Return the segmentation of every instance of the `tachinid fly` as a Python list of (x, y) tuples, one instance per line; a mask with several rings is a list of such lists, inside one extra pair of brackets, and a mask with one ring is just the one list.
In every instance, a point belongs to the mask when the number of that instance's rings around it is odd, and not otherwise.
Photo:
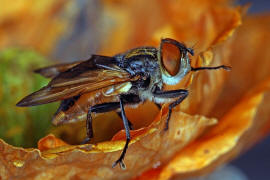
[(196, 71), (206, 69), (218, 69), (222, 68), (227, 70), (231, 68), (223, 65), (215, 67), (201, 67), (195, 68), (191, 67), (190, 62), (189, 55), (194, 55), (193, 48), (187, 48), (184, 44), (172, 39), (167, 38), (161, 40), (160, 48), (150, 47), (139, 47), (111, 57), (96, 55), (92, 55), (89, 60), (66, 64), (61, 64), (39, 69), (35, 71), (48, 78), (52, 78), (48, 85), (24, 98), (16, 106), (33, 106), (58, 101), (62, 101), (53, 118), (53, 124), (57, 125), (86, 119), (87, 137), (85, 143), (89, 141), (93, 136), (91, 113), (102, 113), (115, 110), (120, 111), (126, 134), (126, 143), (122, 152), (118, 160), (113, 163), (113, 168), (119, 163), (120, 167), (124, 169), (125, 165), (123, 161), (130, 141), (130, 130), (132, 125), (128, 120), (125, 113), (125, 107), (129, 106), (133, 107), (148, 100), (158, 104), (169, 103), (169, 110), (164, 130), (168, 129), (172, 109), (183, 101), (188, 95), (188, 90), (182, 89), (163, 91), (164, 84), (173, 85), (179, 83), (183, 77), (191, 71)]

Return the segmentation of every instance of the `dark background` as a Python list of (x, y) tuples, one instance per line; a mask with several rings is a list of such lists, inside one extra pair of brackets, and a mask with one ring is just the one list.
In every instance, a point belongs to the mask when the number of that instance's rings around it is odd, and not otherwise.
[(270, 10), (270, 1), (268, 0), (238, 0), (237, 3), (243, 5), (248, 3), (252, 3), (251, 4), (250, 8), (248, 12), (254, 14), (252, 13), (256, 13), (269, 12)]
[[(232, 162), (230, 163), (233, 165), (237, 167), (251, 180), (270, 180), (270, 136), (268, 136), (268, 137), (251, 149), (245, 153)], [(239, 0), (238, 3), (242, 5), (248, 3), (252, 3), (248, 12), (249, 14), (264, 13), (269, 13), (270, 9), (270, 0)]]

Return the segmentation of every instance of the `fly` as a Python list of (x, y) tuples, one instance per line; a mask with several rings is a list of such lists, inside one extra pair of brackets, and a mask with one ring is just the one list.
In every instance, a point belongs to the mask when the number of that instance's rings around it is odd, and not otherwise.
[(113, 163), (112, 168), (119, 164), (122, 169), (126, 169), (123, 161), (131, 139), (130, 134), (130, 129), (132, 129), (132, 124), (127, 118), (125, 112), (125, 107), (129, 106), (134, 108), (139, 104), (148, 100), (160, 105), (160, 104), (169, 103), (169, 109), (164, 130), (168, 130), (172, 109), (183, 101), (188, 95), (188, 90), (184, 89), (180, 89), (167, 91), (163, 90), (164, 84), (173, 85), (179, 83), (189, 72), (193, 71), (219, 69), (222, 68), (226, 70), (231, 68), (224, 65), (213, 67), (191, 67), (190, 62), (189, 55), (194, 56), (193, 48), (187, 48), (184, 44), (169, 38), (161, 39), (160, 48), (150, 47), (139, 47), (111, 57), (98, 55), (92, 55), (89, 60), (66, 64), (62, 64), (51, 66), (36, 70), (35, 72), (52, 79), (46, 86), (22, 99), (16, 106), (32, 106), (50, 103), (57, 101), (61, 101), (60, 105), (53, 118), (52, 123), (57, 125), (74, 122), (86, 119), (87, 136), (84, 142), (85, 144), (94, 136), (92, 126), (92, 113), (103, 113), (111, 111), (119, 111), (123, 122), (126, 135), (126, 142), (124, 147), (118, 160)]

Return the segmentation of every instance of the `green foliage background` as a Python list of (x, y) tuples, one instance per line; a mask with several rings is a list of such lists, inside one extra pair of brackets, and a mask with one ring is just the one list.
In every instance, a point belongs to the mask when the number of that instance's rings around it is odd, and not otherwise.
[(16, 107), (17, 102), (27, 95), (39, 89), (47, 84), (48, 80), (37, 74), (33, 73), (33, 70), (40, 67), (48, 65), (48, 61), (42, 56), (32, 51), (28, 51), (19, 49), (7, 49), (0, 52), (0, 137), (10, 144), (17, 146), (28, 147), (35, 147), (39, 139), (47, 134), (52, 125), (50, 121), (51, 118), (56, 109), (56, 103), (32, 107)]

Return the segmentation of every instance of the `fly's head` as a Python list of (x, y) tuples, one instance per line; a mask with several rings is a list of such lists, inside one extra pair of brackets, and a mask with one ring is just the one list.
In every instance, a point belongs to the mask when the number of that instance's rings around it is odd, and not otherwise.
[(158, 56), (159, 64), (162, 76), (162, 81), (166, 84), (170, 85), (174, 85), (181, 81), (181, 80), (187, 73), (191, 71), (191, 67), (189, 58), (188, 54), (194, 55), (193, 49), (192, 48), (188, 48), (183, 44), (175, 40), (168, 38), (164, 39), (162, 39), (161, 42), (159, 51)]

